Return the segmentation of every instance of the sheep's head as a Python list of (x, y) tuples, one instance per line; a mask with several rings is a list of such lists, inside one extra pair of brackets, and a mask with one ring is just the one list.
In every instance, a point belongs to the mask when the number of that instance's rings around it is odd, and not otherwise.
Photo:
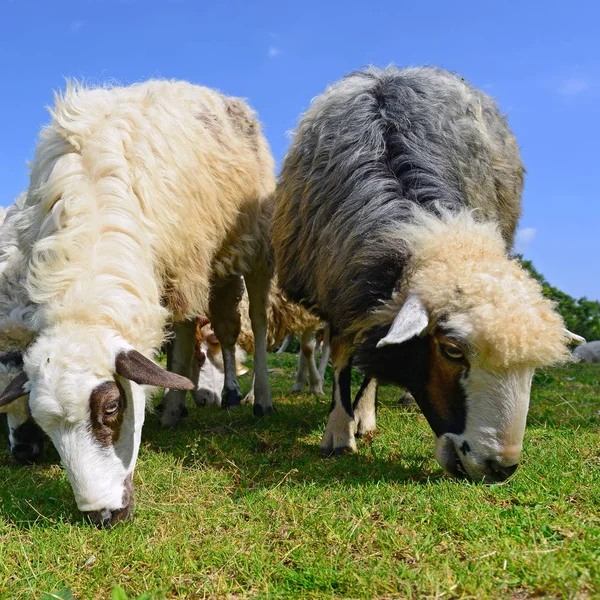
[(373, 316), (368, 330), (363, 335), (364, 343), (357, 359), (372, 375), (402, 384), (410, 389), (436, 436), (436, 457), (441, 466), (452, 475), (487, 481), (503, 481), (516, 469), (521, 453), (534, 368), (568, 361), (570, 356), (568, 344), (582, 339), (568, 332), (550, 301), (543, 297), (539, 284), (530, 277), (517, 262), (506, 257), (501, 237), (494, 226), (475, 222), (464, 215), (448, 223), (438, 220), (439, 228), (425, 229), (412, 243), (413, 256), (397, 295)]
[(23, 374), (15, 378), (0, 397), (0, 405), (7, 406), (29, 392), (29, 407), (34, 420), (52, 440), (66, 469), (79, 509), (88, 514), (98, 526), (109, 526), (130, 516), (133, 506), (133, 491), (132, 478), (139, 447), (146, 401), (143, 385), (188, 389), (194, 387), (188, 379), (167, 372), (135, 350), (115, 333), (67, 323), (42, 333), (24, 356)]

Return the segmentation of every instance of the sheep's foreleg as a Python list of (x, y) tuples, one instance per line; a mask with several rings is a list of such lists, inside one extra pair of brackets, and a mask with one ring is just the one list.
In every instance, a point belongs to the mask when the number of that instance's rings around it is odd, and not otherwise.
[(333, 455), (338, 456), (346, 452), (356, 452), (355, 429), (356, 429), (351, 398), (351, 359), (340, 345), (335, 344), (333, 339), (332, 348), (334, 371), (334, 380), (332, 400), (328, 421), (321, 443), (321, 451), (324, 456)]
[(290, 333), (286, 334), (281, 344), (276, 353), (277, 354), (281, 354), (286, 351), (287, 348), (290, 342), (291, 337)]
[(319, 373), (321, 377), (321, 381), (324, 382), (325, 378), (325, 374), (327, 365), (329, 361), (330, 353), (330, 329), (329, 325), (326, 325), (324, 331), (322, 345), (322, 352), (319, 367)]
[(294, 393), (302, 393), (308, 381), (308, 370), (307, 361), (304, 353), (301, 349), (298, 355), (296, 379), (291, 391)]
[(376, 427), (377, 393), (378, 387), (377, 380), (365, 377), (356, 398), (353, 406), (354, 416), (356, 423), (356, 435), (361, 436), (369, 432), (375, 431)]
[[(171, 343), (167, 348), (167, 366), (169, 371), (189, 378), (191, 362), (194, 351), (196, 319), (178, 322), (173, 326), (174, 337)], [(170, 389), (165, 391), (162, 403), (161, 425), (166, 428), (175, 427), (180, 419), (188, 414), (185, 402), (187, 392), (183, 390), (174, 390)]]
[[(321, 375), (316, 366), (315, 356), (316, 338), (314, 330), (309, 329), (302, 332), (301, 339), (301, 355), (304, 355), (305, 368), (308, 374), (309, 388), (311, 393), (317, 395), (324, 395)], [(299, 365), (299, 377), (300, 375), (300, 363)], [(304, 384), (302, 388), (296, 391), (302, 391)]]
[(254, 337), (255, 352), (254, 357), (254, 415), (259, 416), (268, 415), (274, 411), (267, 371), (267, 347), (266, 343), (267, 325), (267, 311), (270, 282), (270, 274), (261, 269), (249, 274), (246, 279), (249, 301), (249, 315), (251, 320)]
[(237, 379), (235, 346), (240, 330), (240, 322), (239, 303), (243, 294), (243, 282), (241, 277), (235, 277), (223, 282), (217, 282), (213, 287), (210, 306), (211, 322), (214, 332), (220, 343), (223, 359), (224, 381), (223, 390), (221, 396), (221, 408), (229, 409), (237, 407), (241, 404), (241, 395)]

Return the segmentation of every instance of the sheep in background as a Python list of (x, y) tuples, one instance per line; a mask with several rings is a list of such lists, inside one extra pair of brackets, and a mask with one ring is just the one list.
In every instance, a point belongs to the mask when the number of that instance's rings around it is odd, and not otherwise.
[[(32, 341), (31, 321), (35, 308), (28, 298), (23, 285), (24, 257), (17, 244), (18, 230), (22, 217), (21, 210), (27, 194), (23, 193), (17, 198), (12, 206), (6, 209), (0, 207), (0, 349), (5, 351), (0, 351), (0, 390), (4, 390), (16, 377), (22, 376), (22, 353)], [(33, 462), (41, 456), (44, 446), (44, 437), (42, 432), (30, 417), (26, 395), (4, 405), (0, 405), (0, 412), (6, 413), (10, 451), (16, 460), (24, 464)]]
[[(289, 332), (300, 336), (301, 348), (299, 353), (297, 377), (291, 393), (301, 393), (308, 383), (311, 394), (323, 395), (323, 379), (328, 357), (328, 342), (325, 328), (322, 353), (319, 368), (315, 364), (317, 332), (323, 331), (323, 323), (300, 306), (289, 302), (275, 284), (269, 293), (269, 306), (267, 310), (267, 347), (271, 349), (277, 347)], [(219, 340), (209, 326), (209, 319), (198, 319), (196, 331), (196, 348), (191, 377), (196, 386), (192, 393), (197, 406), (220, 405), (220, 397), (217, 392), (222, 386), (223, 370), (222, 363), (219, 359)], [(241, 324), (236, 361), (238, 370), (242, 368), (245, 353), (252, 354), (254, 350), (254, 340), (249, 317), (247, 296), (244, 294), (240, 303)], [(172, 352), (170, 347), (167, 356), (167, 368), (169, 368)], [(253, 389), (245, 400), (253, 401)]]
[[(233, 359), (238, 324), (236, 303), (242, 274), (246, 277), (256, 346), (256, 412), (267, 413), (272, 410), (266, 367), (266, 304), (271, 273), (268, 237), (268, 200), (274, 189), (273, 160), (254, 114), (243, 101), (183, 82), (151, 81), (125, 88), (90, 89), (69, 85), (64, 97), (57, 97), (50, 124), (43, 130), (32, 167), (18, 243), (27, 263), (26, 293), (37, 306), (31, 323), (35, 339), (24, 356), (24, 377), (16, 377), (0, 397), (0, 405), (6, 405), (28, 393), (32, 416), (54, 443), (65, 465), (78, 505), (97, 525), (108, 526), (129, 516), (133, 506), (132, 476), (137, 456), (146, 403), (145, 384), (184, 391), (193, 387), (188, 378), (190, 364), (173, 363), (180, 374), (168, 373), (149, 359), (161, 344), (167, 320), (175, 321), (180, 341), (193, 349), (195, 325), (191, 318), (212, 312), (213, 324), (223, 346), (226, 381), (223, 398), (230, 403), (240, 402)], [(171, 408), (167, 398), (163, 421), (168, 426), (180, 418)]]
[(575, 357), (580, 361), (586, 363), (600, 363), (600, 341), (591, 341), (575, 348), (574, 353)]
[[(324, 325), (321, 320), (310, 313), (300, 305), (289, 301), (278, 286), (276, 279), (272, 286), (269, 296), (269, 306), (267, 310), (267, 347), (272, 349), (276, 348), (281, 344), (288, 333), (297, 334), (300, 338), (300, 349), (297, 378), (291, 392), (296, 393), (302, 392), (308, 380), (310, 392), (317, 395), (324, 395), (323, 388), (323, 380), (324, 372), (328, 358), (327, 353), (322, 358), (322, 363), (318, 369), (315, 362), (316, 341), (316, 333), (323, 329)], [(250, 326), (246, 302), (242, 298), (241, 309), (241, 327), (238, 343), (247, 353), (251, 354), (253, 350), (254, 340)], [(254, 396), (251, 390), (249, 400)]]
[[(534, 368), (567, 360), (571, 336), (539, 287), (516, 262), (507, 258), (521, 210), (523, 172), (516, 141), (492, 100), (459, 77), (437, 68), (389, 69), (352, 73), (315, 99), (299, 123), (279, 177), (273, 223), (273, 244), (280, 287), (291, 300), (303, 303), (330, 324), (334, 385), (332, 405), (321, 448), (325, 455), (356, 450), (355, 436), (375, 429), (377, 379), (408, 387), (436, 435), (436, 459), (452, 475), (495, 481), (505, 480), (516, 468), (520, 456)], [(350, 403), (350, 375), (353, 362), (366, 376), (354, 403)]]

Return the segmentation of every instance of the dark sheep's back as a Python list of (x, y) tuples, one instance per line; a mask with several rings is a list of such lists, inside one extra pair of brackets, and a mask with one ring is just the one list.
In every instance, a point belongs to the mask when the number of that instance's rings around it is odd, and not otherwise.
[(337, 330), (343, 331), (392, 292), (396, 282), (401, 276), (405, 259), (401, 249), (380, 244), (383, 230), (407, 220), (410, 206), (416, 204), (434, 210), (435, 202), (454, 210), (466, 205), (479, 208), (482, 216), (497, 221), (510, 248), (519, 216), (523, 171), (514, 137), (491, 100), (458, 77), (436, 68), (398, 69), (390, 68), (351, 74), (316, 99), (299, 124), (295, 138), (285, 158), (276, 196), (273, 238), (279, 282), (289, 297), (312, 307)]

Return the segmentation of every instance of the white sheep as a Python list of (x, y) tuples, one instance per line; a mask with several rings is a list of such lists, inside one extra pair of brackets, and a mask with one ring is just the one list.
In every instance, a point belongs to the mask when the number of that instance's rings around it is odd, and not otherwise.
[[(32, 417), (51, 438), (66, 468), (79, 508), (103, 527), (128, 517), (133, 506), (132, 476), (138, 451), (146, 401), (143, 385), (167, 387), (170, 391), (190, 389), (189, 364), (174, 363), (179, 375), (166, 372), (149, 359), (161, 344), (166, 323), (174, 320), (181, 342), (193, 347), (196, 316), (211, 312), (214, 326), (222, 345), (226, 375), (224, 402), (234, 404), (240, 400), (234, 369), (234, 346), (239, 325), (236, 321), (239, 279), (245, 275), (256, 344), (256, 412), (263, 414), (273, 411), (266, 369), (266, 307), (270, 274), (268, 234), (269, 198), (274, 189), (274, 162), (254, 114), (244, 102), (186, 82), (150, 81), (136, 85), (109, 89), (87, 89), (70, 83), (64, 95), (56, 97), (51, 123), (43, 130), (33, 164), (18, 242), (26, 262), (26, 293), (36, 306), (32, 319), (26, 323), (35, 339), (24, 356), (24, 378), (15, 378), (0, 398), (4, 405), (28, 392)], [(163, 424), (173, 425), (180, 415), (169, 410), (170, 404), (167, 398)]]

